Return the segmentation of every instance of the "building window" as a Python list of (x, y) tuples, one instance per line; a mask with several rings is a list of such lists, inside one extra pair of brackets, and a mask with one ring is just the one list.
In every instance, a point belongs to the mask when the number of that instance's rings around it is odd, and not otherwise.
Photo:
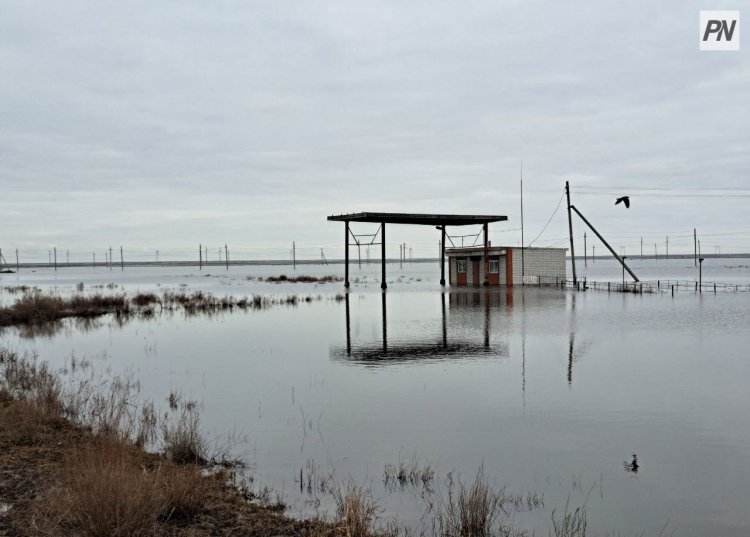
[(457, 272), (460, 273), (465, 273), (466, 271), (466, 260), (464, 259), (461, 259), (457, 260)]
[(489, 272), (495, 274), (499, 273), (499, 260), (489, 260)]

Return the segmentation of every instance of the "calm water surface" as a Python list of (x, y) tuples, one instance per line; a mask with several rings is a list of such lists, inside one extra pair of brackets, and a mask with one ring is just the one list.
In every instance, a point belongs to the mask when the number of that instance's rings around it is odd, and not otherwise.
[[(108, 318), (84, 330), (71, 321), (51, 335), (32, 337), (10, 328), (1, 333), (2, 346), (35, 352), (58, 367), (85, 357), (100, 371), (132, 374), (141, 381), (142, 395), (162, 403), (173, 389), (201, 402), (204, 430), (216, 438), (232, 430), (249, 437), (236, 449), (252, 463), (256, 480), (283, 493), (292, 514), (308, 514), (317, 506), (313, 497), (298, 487), (300, 468), (333, 475), (338, 483), (350, 477), (369, 486), (389, 515), (397, 515), (400, 522), (419, 527), (429, 518), (426, 502), (413, 490), (384, 487), (384, 465), (414, 458), (435, 468), (434, 495), (444, 494), (446, 474), (471, 479), (481, 464), (490, 481), (515, 493), (544, 493), (544, 508), (515, 516), (520, 526), (546, 535), (552, 510), (586, 505), (592, 533), (659, 535), (663, 528), (678, 535), (749, 535), (750, 480), (750, 334), (750, 293), (641, 295), (537, 289), (440, 291), (436, 266), (389, 267), (391, 284), (384, 296), (379, 289), (377, 264), (352, 273), (360, 278), (343, 300), (332, 300), (342, 284), (279, 286), (245, 278), (284, 272), (278, 267), (237, 267), (208, 276), (190, 268), (130, 269), (123, 271), (42, 272), (4, 276), (2, 286), (26, 283), (68, 294), (77, 284), (117, 284), (117, 290), (205, 289), (217, 294), (290, 293), (322, 295), (322, 300), (298, 306), (208, 317), (165, 316), (118, 325)], [(716, 260), (715, 281), (749, 281), (742, 260)], [(588, 278), (618, 280), (618, 268), (597, 261)], [(694, 279), (689, 261), (674, 261), (669, 278)], [(298, 267), (298, 273), (333, 273), (342, 267)], [(668, 269), (643, 263), (639, 270), (660, 277)], [(321, 510), (331, 506), (330, 497), (319, 495)], [(638, 472), (627, 466), (637, 454)]]

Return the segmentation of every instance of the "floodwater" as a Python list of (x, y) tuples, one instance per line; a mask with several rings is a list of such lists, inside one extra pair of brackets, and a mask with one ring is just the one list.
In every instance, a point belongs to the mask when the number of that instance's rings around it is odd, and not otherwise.
[[(355, 282), (343, 301), (326, 299), (343, 291), (343, 284), (272, 284), (246, 278), (293, 272), (290, 267), (174, 268), (111, 270), (72, 269), (3, 275), (1, 286), (25, 284), (71, 294), (82, 280), (86, 291), (112, 292), (144, 290), (206, 290), (219, 295), (282, 294), (323, 295), (322, 301), (207, 317), (176, 314), (118, 324), (107, 318), (84, 328), (69, 320), (57, 331), (34, 337), (11, 328), (0, 333), (0, 345), (34, 353), (58, 367), (85, 359), (107, 374), (130, 374), (140, 380), (142, 395), (163, 404), (171, 390), (201, 402), (203, 428), (212, 439), (233, 432), (248, 439), (234, 448), (251, 463), (255, 481), (281, 492), (293, 515), (331, 507), (330, 496), (300, 490), (299, 477), (334, 475), (336, 484), (351, 478), (369, 487), (388, 516), (418, 529), (429, 525), (429, 501), (446, 494), (446, 476), (471, 480), (481, 465), (490, 482), (515, 494), (544, 494), (544, 507), (514, 515), (519, 526), (543, 535), (550, 529), (552, 512), (585, 505), (591, 534), (729, 536), (750, 534), (750, 355), (750, 292), (735, 292), (640, 295), (542, 288), (440, 290), (436, 265), (414, 264), (400, 268), (389, 264), (389, 290), (380, 293), (378, 264), (351, 269)], [(435, 470), (431, 494), (414, 487), (385, 486), (384, 466), (412, 459)], [(748, 259), (711, 260), (704, 263), (704, 281), (750, 282)], [(633, 264), (641, 278), (695, 279), (690, 260)], [(585, 273), (589, 279), (619, 281), (619, 267), (599, 261)], [(342, 273), (341, 265), (297, 267), (297, 274)], [(0, 298), (4, 303), (14, 298), (6, 292)]]

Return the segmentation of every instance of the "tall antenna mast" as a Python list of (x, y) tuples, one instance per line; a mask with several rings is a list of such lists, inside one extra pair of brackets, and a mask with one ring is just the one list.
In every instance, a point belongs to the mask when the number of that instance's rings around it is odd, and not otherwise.
[(523, 287), (524, 284), (525, 273), (524, 250), (524, 228), (523, 205), (523, 164), (521, 159), (520, 176), (520, 199), (521, 221), (521, 251), (522, 277), (521, 281)]

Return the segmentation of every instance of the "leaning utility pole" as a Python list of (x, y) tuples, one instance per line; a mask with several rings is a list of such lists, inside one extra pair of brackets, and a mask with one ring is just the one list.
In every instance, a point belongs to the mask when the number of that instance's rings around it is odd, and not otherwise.
[(583, 215), (576, 207), (571, 205), (568, 210), (572, 209), (595, 234), (600, 241), (607, 247), (615, 258), (619, 261), (625, 271), (626, 270), (631, 276), (637, 283), (639, 280), (632, 270), (627, 266), (624, 260), (624, 255), (623, 257), (619, 256), (613, 248)]
[(566, 181), (565, 186), (565, 191), (567, 199), (567, 207), (569, 227), (569, 233), (571, 252), (571, 259), (573, 279), (574, 286), (577, 282), (576, 268), (575, 263), (574, 242), (572, 222), (569, 183), (570, 182)]

